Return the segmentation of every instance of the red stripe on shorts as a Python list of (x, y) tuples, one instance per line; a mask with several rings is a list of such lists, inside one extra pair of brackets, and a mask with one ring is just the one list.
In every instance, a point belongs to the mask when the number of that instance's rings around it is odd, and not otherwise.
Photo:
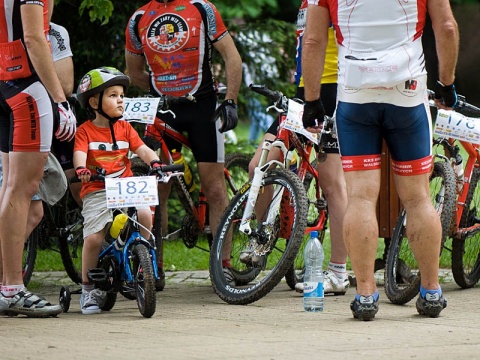
[(372, 170), (381, 169), (381, 154), (375, 154), (373, 155), (368, 155), (346, 156), (341, 156), (342, 162), (342, 166), (344, 171), (355, 171)]
[(392, 165), (394, 174), (402, 176), (410, 176), (423, 174), (431, 172), (432, 162), (432, 157), (430, 154), (429, 156), (416, 160), (402, 162), (392, 161)]

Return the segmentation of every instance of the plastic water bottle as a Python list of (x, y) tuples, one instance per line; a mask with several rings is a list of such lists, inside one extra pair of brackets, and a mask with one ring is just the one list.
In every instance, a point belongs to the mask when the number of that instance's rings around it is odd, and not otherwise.
[(304, 310), (310, 312), (320, 312), (324, 310), (324, 277), (322, 269), (324, 258), (324, 252), (323, 247), (318, 238), (318, 231), (312, 231), (310, 239), (305, 247), (304, 252), (305, 271), (304, 278), (304, 289), (303, 296)]
[(184, 166), (184, 177), (185, 183), (189, 191), (189, 192), (193, 192), (195, 190), (196, 186), (191, 170), (181, 152), (177, 152), (174, 148), (171, 154), (173, 160), (175, 164), (183, 164)]
[(125, 241), (121, 239), (120, 234), (124, 227), (128, 219), (128, 216), (122, 213), (123, 214), (120, 214), (116, 215), (112, 224), (109, 231), (110, 235), (114, 240), (115, 238), (115, 247), (119, 250), (125, 245)]

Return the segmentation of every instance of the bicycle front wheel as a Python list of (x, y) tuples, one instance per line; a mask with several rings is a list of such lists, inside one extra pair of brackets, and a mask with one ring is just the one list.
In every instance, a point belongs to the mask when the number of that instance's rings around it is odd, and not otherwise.
[[(266, 173), (261, 185), (254, 213), (249, 221), (252, 231), (250, 236), (238, 230), (251, 188), (251, 183), (247, 183), (235, 196), (223, 214), (212, 248), (210, 256), (210, 269), (211, 279), (215, 292), (226, 302), (232, 304), (248, 304), (258, 300), (270, 292), (280, 281), (292, 264), (302, 241), (307, 219), (307, 202), (305, 190), (299, 178), (293, 173), (284, 169), (276, 169)], [(231, 268), (223, 268), (222, 259), (224, 253), (229, 253)], [(253, 246), (250, 259), (245, 259), (242, 255), (246, 249)]]
[(148, 248), (142, 244), (138, 244), (133, 247), (131, 263), (130, 264), (134, 278), (134, 285), (137, 303), (140, 312), (144, 317), (148, 318), (152, 317), (156, 309), (156, 297), (155, 280), (153, 266)]
[[(407, 218), (405, 210), (402, 209), (395, 226), (387, 256), (384, 275), (385, 279), (384, 286), (386, 294), (392, 303), (399, 304), (404, 304), (411, 300), (418, 294), (420, 287), (420, 274), (418, 264), (415, 258), (406, 235), (406, 228)], [(441, 248), (444, 244), (450, 232), (456, 205), (456, 184), (455, 175), (450, 165), (446, 162), (435, 162), (433, 171), (430, 180), (430, 192), (432, 201), (436, 210), (440, 217), (442, 228)]]
[[(454, 238), (452, 244), (452, 271), (455, 282), (462, 288), (471, 288), (480, 280), (480, 232), (475, 232), (467, 235), (465, 238)], [(475, 168), (472, 175), (463, 213), (460, 222), (460, 228), (466, 228), (474, 226), (480, 223), (480, 191), (476, 191), (480, 186), (480, 168)]]

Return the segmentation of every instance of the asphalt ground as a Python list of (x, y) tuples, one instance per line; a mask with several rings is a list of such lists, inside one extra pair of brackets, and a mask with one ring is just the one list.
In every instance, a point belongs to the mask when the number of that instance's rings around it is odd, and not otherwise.
[[(414, 300), (403, 306), (391, 304), (383, 292), (381, 273), (377, 279), (380, 295), (380, 309), (374, 321), (364, 322), (353, 319), (349, 306), (355, 291), (350, 288), (345, 296), (326, 296), (324, 313), (307, 313), (303, 311), (302, 296), (291, 290), (283, 280), (270, 294), (252, 304), (240, 306), (226, 304), (212, 290), (207, 271), (199, 272), (168, 272), (166, 290), (157, 293), (157, 311), (151, 319), (141, 317), (135, 302), (119, 296), (113, 310), (98, 315), (82, 316), (78, 303), (79, 295), (73, 294), (69, 312), (50, 319), (28, 319), (24, 317), (0, 317), (0, 359), (157, 359), (372, 359), (480, 359), (480, 334), (479, 287), (462, 290), (451, 280), (441, 285), (449, 305), (438, 318), (427, 318), (417, 314)], [(57, 302), (60, 287), (70, 285), (71, 290), (79, 289), (60, 273), (35, 273), (32, 279), (36, 292), (53, 302)]]

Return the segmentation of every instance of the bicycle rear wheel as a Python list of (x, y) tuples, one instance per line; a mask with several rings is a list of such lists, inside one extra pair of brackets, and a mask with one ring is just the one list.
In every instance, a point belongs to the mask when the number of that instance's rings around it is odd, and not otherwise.
[[(220, 222), (219, 228), (213, 244), (210, 256), (210, 268), (211, 280), (215, 291), (220, 298), (229, 304), (248, 304), (260, 299), (271, 291), (280, 281), (291, 266), (301, 244), (306, 226), (307, 212), (307, 202), (305, 190), (299, 178), (293, 173), (284, 169), (276, 169), (266, 173), (261, 185), (259, 194), (266, 193), (273, 194), (271, 199), (266, 202), (264, 197), (262, 203), (257, 200), (256, 208), (262, 215), (254, 215), (250, 221), (250, 225), (253, 230), (251, 236), (239, 231), (239, 226), (250, 191), (251, 183), (247, 183), (234, 197), (225, 211)], [(255, 255), (258, 261), (245, 263), (240, 262), (240, 255), (253, 238), (255, 242)], [(280, 208), (276, 214), (272, 214), (274, 219), (270, 224), (263, 221), (271, 208), (275, 201), (281, 201)], [(222, 264), (222, 253), (229, 251), (231, 246), (230, 258), (231, 268), (226, 277)], [(233, 234), (231, 244), (229, 234)], [(230, 277), (234, 276), (234, 282)]]
[[(404, 304), (411, 300), (418, 294), (420, 287), (420, 274), (418, 266), (406, 235), (406, 226), (407, 218), (405, 210), (402, 209), (395, 226), (387, 256), (385, 268), (385, 279), (384, 286), (386, 294), (392, 303), (399, 304)], [(433, 171), (430, 180), (430, 189), (432, 201), (441, 219), (442, 231), (441, 247), (443, 248), (446, 238), (449, 236), (455, 211), (456, 199), (456, 184), (455, 175), (450, 165), (446, 162), (435, 162)]]
[[(467, 235), (465, 239), (461, 238), (453, 238), (452, 247), (452, 271), (455, 282), (462, 288), (471, 288), (480, 280), (480, 232), (477, 232)], [(480, 188), (480, 168), (475, 168), (472, 175), (463, 213), (460, 222), (460, 228), (467, 228), (476, 225), (480, 223), (480, 191), (476, 190)]]
[(22, 273), (24, 285), (27, 286), (30, 280), (34, 270), (34, 265), (36, 260), (37, 254), (38, 245), (41, 239), (44, 234), (43, 219), (32, 232), (25, 242), (22, 260)]
[(228, 198), (230, 201), (233, 197), (242, 186), (249, 181), (249, 175), (248, 170), (249, 164), (251, 157), (240, 153), (233, 153), (227, 155), (225, 159), (225, 164), (224, 166), (227, 171), (225, 174), (225, 176), (227, 187)]
[(82, 281), (82, 274), (81, 276), (82, 266), (83, 232), (83, 219), (80, 208), (75, 209), (70, 211), (66, 215), (67, 219), (66, 224), (68, 224), (66, 227), (68, 235), (62, 236), (58, 238), (58, 245), (63, 265), (67, 274), (72, 281), (80, 285)]

